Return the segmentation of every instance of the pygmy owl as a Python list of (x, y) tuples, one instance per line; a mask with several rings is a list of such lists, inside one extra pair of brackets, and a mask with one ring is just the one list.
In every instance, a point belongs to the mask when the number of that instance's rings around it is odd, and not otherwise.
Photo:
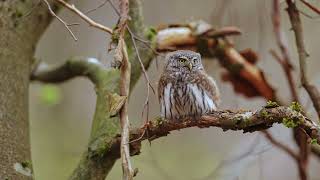
[(171, 120), (178, 120), (182, 118), (189, 117), (195, 118), (212, 111), (216, 110), (219, 103), (219, 91), (214, 80), (206, 74), (201, 61), (201, 54), (187, 50), (179, 50), (167, 54), (166, 59), (166, 63), (158, 85), (158, 93), (161, 110), (161, 117)]

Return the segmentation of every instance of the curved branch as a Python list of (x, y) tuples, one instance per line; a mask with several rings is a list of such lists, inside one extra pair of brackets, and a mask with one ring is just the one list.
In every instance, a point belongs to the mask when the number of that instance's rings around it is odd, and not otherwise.
[(36, 68), (32, 73), (30, 77), (30, 80), (35, 81), (39, 81), (49, 83), (60, 83), (78, 76), (84, 76), (89, 78), (92, 82), (96, 84), (99, 78), (99, 73), (103, 68), (104, 70), (103, 64), (100, 63), (97, 59), (93, 58), (75, 57), (77, 58), (72, 58), (67, 60), (63, 65), (55, 67), (51, 67), (46, 64), (42, 63), (37, 67)]

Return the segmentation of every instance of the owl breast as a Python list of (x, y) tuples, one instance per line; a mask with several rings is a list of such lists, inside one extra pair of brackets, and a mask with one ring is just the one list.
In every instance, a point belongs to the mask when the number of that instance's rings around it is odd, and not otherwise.
[(172, 82), (167, 84), (164, 88), (162, 99), (160, 99), (161, 109), (161, 115), (167, 119), (180, 119), (186, 117), (198, 117), (209, 112), (216, 110), (216, 105), (214, 101), (204, 89), (194, 83), (178, 82)]

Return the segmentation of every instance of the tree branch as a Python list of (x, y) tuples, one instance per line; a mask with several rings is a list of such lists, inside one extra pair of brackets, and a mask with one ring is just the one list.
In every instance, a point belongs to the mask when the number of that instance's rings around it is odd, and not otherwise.
[(33, 80), (49, 83), (60, 83), (75, 77), (82, 76), (86, 77), (94, 83), (97, 96), (96, 108), (92, 125), (90, 138), (88, 146), (88, 150), (84, 153), (78, 166), (74, 171), (70, 179), (81, 179), (85, 180), (92, 179), (104, 179), (106, 175), (111, 169), (116, 159), (104, 159), (103, 156), (104, 152), (110, 147), (107, 142), (112, 142), (114, 136), (120, 133), (119, 119), (116, 115), (117, 115), (124, 102), (125, 98), (115, 93), (119, 92), (119, 86), (120, 74), (118, 70), (105, 68), (98, 60), (91, 58), (73, 58), (66, 61), (66, 63), (58, 67), (49, 67), (39, 66), (30, 77)]
[(312, 84), (309, 81), (307, 77), (307, 69), (306, 60), (308, 56), (305, 46), (304, 41), (303, 30), (299, 13), (295, 3), (291, 0), (286, 0), (288, 7), (287, 9), (291, 24), (295, 35), (296, 43), (298, 51), (300, 67), (300, 74), (302, 86), (305, 88), (311, 99), (313, 103), (313, 105), (318, 115), (319, 118), (320, 116), (320, 93), (318, 89)]
[[(319, 144), (320, 142), (320, 127), (304, 116), (300, 113), (287, 107), (279, 106), (281, 107), (267, 108), (263, 108), (255, 112), (242, 110), (236, 111), (225, 110), (213, 112), (195, 120), (189, 119), (173, 122), (160, 119), (156, 119), (150, 122), (147, 127), (148, 129), (148, 135), (144, 134), (144, 128), (131, 130), (130, 136), (134, 142), (130, 144), (131, 150), (131, 155), (136, 155), (140, 153), (141, 141), (148, 139), (150, 141), (169, 135), (171, 131), (179, 130), (192, 127), (206, 128), (211, 127), (218, 127), (223, 129), (224, 131), (229, 130), (243, 130), (244, 133), (258, 131), (270, 128), (275, 123), (281, 123), (289, 127), (297, 127), (303, 129), (312, 139), (316, 139)], [(119, 152), (113, 151), (106, 154), (110, 154), (110, 158), (119, 158), (120, 156)], [(117, 147), (120, 143), (119, 134), (113, 142), (112, 147)], [(137, 142), (133, 140), (140, 138)]]
[(290, 90), (291, 92), (292, 100), (298, 102), (299, 100), (298, 94), (296, 88), (293, 78), (292, 73), (292, 67), (293, 67), (290, 61), (288, 50), (288, 49), (283, 40), (284, 40), (283, 34), (281, 31), (280, 26), (281, 24), (280, 19), (281, 21), (280, 12), (280, 4), (279, 0), (274, 0), (273, 5), (272, 17), (273, 27), (275, 33), (276, 39), (276, 41), (280, 49), (282, 54), (282, 58), (278, 57), (275, 51), (271, 51), (272, 55), (276, 58), (282, 67), (286, 75), (289, 85)]
[(283, 144), (282, 143), (277, 141), (268, 131), (262, 131), (267, 139), (273, 144), (285, 152), (289, 155), (295, 160), (298, 161), (299, 159), (299, 155), (297, 154), (291, 149), (287, 146)]
[(56, 1), (68, 9), (76, 14), (82, 19), (86, 22), (91, 26), (101, 30), (110, 34), (114, 33), (113, 32), (112, 29), (109, 28), (103, 25), (96, 22), (87, 16), (82, 12), (76, 8), (72, 3), (72, 5), (68, 3), (63, 0), (54, 0)]
[(51, 67), (44, 63), (40, 63), (35, 69), (30, 76), (30, 80), (34, 81), (38, 81), (48, 83), (61, 83), (68, 80), (78, 76), (82, 76), (87, 77), (94, 83), (98, 83), (99, 75), (97, 72), (105, 67), (98, 60), (94, 58), (76, 57), (75, 58), (71, 58), (67, 60), (64, 64), (56, 67)]

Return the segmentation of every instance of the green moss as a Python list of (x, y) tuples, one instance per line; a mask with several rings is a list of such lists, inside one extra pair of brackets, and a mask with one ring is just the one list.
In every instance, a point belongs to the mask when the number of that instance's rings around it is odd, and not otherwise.
[(317, 139), (312, 139), (310, 143), (311, 144), (317, 144)]
[(23, 161), (25, 162), (21, 162), (22, 167), (25, 168), (30, 168), (31, 170), (32, 164), (30, 161)]
[(148, 40), (152, 40), (155, 39), (155, 38), (157, 34), (157, 32), (155, 28), (154, 27), (150, 27), (146, 29), (146, 33), (145, 34)]
[(260, 112), (260, 116), (264, 118), (267, 118), (269, 116), (268, 112), (264, 109), (263, 108)]
[(268, 101), (266, 106), (264, 107), (267, 108), (272, 108), (279, 107), (279, 106), (276, 102), (270, 101)]
[(232, 120), (235, 121), (236, 126), (237, 125), (241, 124), (241, 123), (243, 120), (244, 119), (240, 116), (236, 117)]
[(245, 118), (244, 121), (244, 123), (246, 126), (250, 124), (251, 121), (250, 118)]
[(300, 122), (301, 121), (290, 118), (283, 118), (282, 122), (286, 127), (291, 128), (297, 127), (300, 123)]
[(297, 102), (292, 102), (290, 106), (290, 110), (291, 109), (297, 112), (302, 112), (302, 106)]
[(111, 40), (113, 43), (117, 43), (119, 39), (119, 34), (117, 33), (112, 33)]
[(162, 125), (166, 120), (161, 117), (158, 117), (155, 119), (155, 123), (158, 125)]

